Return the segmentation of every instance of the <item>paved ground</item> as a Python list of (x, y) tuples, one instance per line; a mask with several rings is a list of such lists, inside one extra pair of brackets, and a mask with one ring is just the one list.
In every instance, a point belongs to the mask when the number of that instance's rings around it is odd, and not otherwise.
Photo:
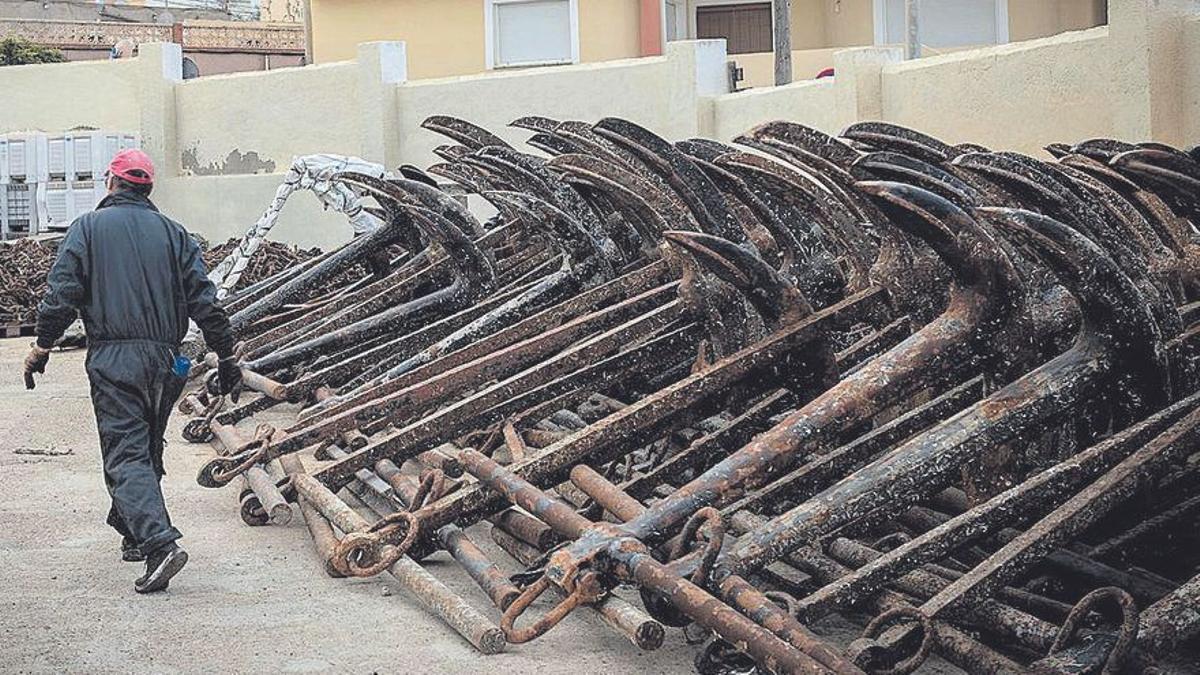
[[(545, 673), (676, 672), (692, 653), (676, 633), (662, 650), (645, 655), (590, 620), (577, 616), (544, 639), (497, 656), (483, 657), (395, 586), (383, 580), (333, 580), (319, 572), (308, 535), (298, 515), (288, 527), (246, 528), (237, 516), (231, 491), (199, 488), (193, 477), (212, 450), (180, 441), (178, 418), (168, 434), (165, 489), (174, 521), (184, 534), (191, 561), (165, 594), (143, 598), (131, 590), (141, 566), (118, 561), (118, 538), (102, 521), (108, 507), (81, 352), (54, 353), (47, 374), (34, 392), (23, 391), (19, 368), (29, 340), (0, 340), (0, 485), (0, 645), (0, 671), (71, 672), (192, 672), (222, 670), (237, 672), (455, 672), (491, 669)], [(437, 575), (485, 608), (487, 601), (452, 564), (437, 565)]]
[[(287, 527), (246, 528), (237, 516), (232, 491), (199, 488), (193, 476), (212, 451), (205, 445), (190, 445), (180, 440), (178, 415), (167, 436), (165, 491), (175, 524), (183, 531), (191, 562), (166, 593), (146, 597), (132, 592), (132, 580), (141, 573), (140, 565), (119, 562), (118, 538), (102, 521), (108, 507), (81, 352), (54, 353), (46, 375), (33, 393), (24, 391), (19, 370), (28, 339), (0, 340), (0, 486), (0, 655), (0, 671), (9, 672), (332, 672), (440, 672), (609, 673), (689, 673), (694, 648), (684, 644), (680, 631), (669, 629), (666, 646), (656, 652), (642, 653), (581, 610), (541, 640), (484, 658), (389, 580), (333, 580), (322, 574), (312, 553), (311, 542), (299, 516)], [(488, 602), (452, 563), (443, 562), (434, 569), (440, 578), (484, 609)], [(835, 631), (845, 639), (845, 627), (817, 626), (818, 632)]]

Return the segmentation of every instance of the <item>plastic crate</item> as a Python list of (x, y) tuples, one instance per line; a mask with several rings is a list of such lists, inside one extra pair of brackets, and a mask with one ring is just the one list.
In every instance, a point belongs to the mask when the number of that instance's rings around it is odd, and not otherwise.
[(79, 216), (94, 210), (99, 201), (105, 196), (103, 180), (81, 180), (79, 181), (50, 181), (41, 186), (38, 197), (40, 229), (44, 231), (64, 231)]
[(18, 183), (11, 183), (0, 186), (0, 235), (4, 239), (8, 239), (37, 234), (39, 230), (37, 218), (37, 211), (34, 207), (36, 199), (36, 184)]
[(40, 191), (40, 210), (45, 229), (49, 230), (66, 228), (71, 220), (70, 215), (73, 209), (69, 185), (64, 181), (51, 181), (43, 185)]
[(74, 181), (102, 179), (108, 164), (119, 150), (139, 146), (137, 135), (116, 132), (90, 131), (48, 135), (43, 146), (43, 173), (48, 181)]
[(103, 138), (103, 160), (105, 166), (118, 151), (124, 149), (140, 147), (139, 137), (133, 134), (119, 133), (111, 133), (101, 132), (100, 134)]
[[(86, 146), (91, 155), (90, 164), (91, 179), (102, 180), (108, 165), (117, 152), (124, 149), (141, 147), (138, 136), (134, 134), (115, 132), (92, 132), (86, 140)], [(81, 168), (83, 154), (77, 135), (75, 158), (77, 179), (85, 178)]]
[(39, 156), (43, 153), (45, 134), (12, 134), (0, 136), (0, 183), (22, 183), (35, 182), (46, 179), (40, 170)]
[(99, 202), (107, 195), (102, 181), (88, 181), (91, 185), (85, 187), (77, 188), (72, 191), (73, 201), (74, 217), (90, 212), (95, 210)]
[(120, 150), (140, 146), (138, 135), (128, 133), (105, 131), (80, 131), (57, 134), (23, 133), (0, 135), (0, 237), (5, 239), (66, 229), (75, 218), (94, 209), (105, 193), (103, 177), (111, 158)]
[(67, 157), (73, 154), (73, 145), (70, 138), (60, 136), (58, 137), (47, 137), (46, 142), (46, 147), (43, 161), (48, 179), (52, 181), (64, 181), (69, 172), (67, 168)]

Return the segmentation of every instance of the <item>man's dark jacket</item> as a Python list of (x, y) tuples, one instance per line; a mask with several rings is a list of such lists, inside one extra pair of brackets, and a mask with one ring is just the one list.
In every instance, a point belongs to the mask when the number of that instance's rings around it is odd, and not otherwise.
[(201, 329), (209, 348), (222, 357), (231, 355), (235, 340), (224, 311), (216, 304), (216, 289), (208, 279), (199, 247), (182, 226), (158, 212), (148, 198), (129, 191), (107, 196), (94, 212), (82, 216), (69, 228), (49, 277), (49, 291), (38, 308), (37, 345), (49, 349), (81, 312), (89, 342), (136, 339), (147, 340), (177, 347), (187, 333), (189, 315)]

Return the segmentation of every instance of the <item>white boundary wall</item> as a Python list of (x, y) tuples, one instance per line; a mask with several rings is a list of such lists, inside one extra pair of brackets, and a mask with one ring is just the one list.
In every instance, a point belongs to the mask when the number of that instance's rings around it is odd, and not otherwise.
[[(674, 42), (661, 57), (408, 82), (404, 43), (361, 44), (355, 61), (300, 68), (212, 77), (182, 82), (177, 45), (143, 45), (137, 59), (0, 68), (0, 132), (35, 130), (56, 133), (77, 127), (116, 128), (140, 134), (161, 175), (155, 198), (163, 209), (203, 235), (216, 240), (242, 233), (265, 209), (294, 155), (322, 152), (355, 155), (393, 167), (401, 163), (425, 165), (435, 160), (430, 150), (448, 140), (418, 127), (429, 114), (450, 114), (469, 119), (518, 144), (528, 134), (505, 126), (517, 117), (532, 114), (591, 121), (607, 116), (623, 116), (672, 139), (699, 135), (730, 140), (758, 123), (789, 118), (834, 133), (857, 120), (880, 119), (908, 125), (953, 142), (968, 141), (1035, 154), (1046, 144), (1107, 135), (1133, 141), (1155, 139), (1182, 145), (1200, 143), (1200, 3), (1195, 0), (1112, 0), (1109, 26), (1037, 40), (903, 62), (897, 48), (867, 47), (835, 52), (836, 77), (729, 94), (724, 41)], [(338, 215), (322, 213), (315, 200), (299, 194), (280, 219), (278, 237), (305, 245), (331, 246), (350, 237), (350, 229)]]

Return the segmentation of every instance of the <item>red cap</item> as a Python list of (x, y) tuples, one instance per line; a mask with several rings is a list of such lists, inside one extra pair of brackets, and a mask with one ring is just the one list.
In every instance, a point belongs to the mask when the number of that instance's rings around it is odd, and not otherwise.
[(141, 184), (153, 184), (154, 170), (152, 161), (148, 155), (139, 149), (133, 148), (119, 151), (110, 162), (108, 169), (109, 174), (119, 177), (132, 183)]

